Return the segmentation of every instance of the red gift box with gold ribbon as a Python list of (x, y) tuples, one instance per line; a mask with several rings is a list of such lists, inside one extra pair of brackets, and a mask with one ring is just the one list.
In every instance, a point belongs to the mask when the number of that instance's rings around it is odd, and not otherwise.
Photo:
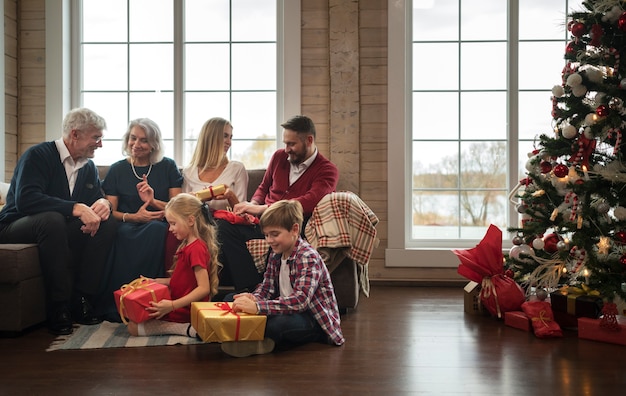
[(170, 292), (168, 286), (162, 284), (156, 283), (150, 279), (142, 277), (136, 279), (128, 284), (123, 285), (119, 290), (114, 291), (114, 296), (118, 311), (123, 322), (126, 324), (129, 320), (138, 323), (144, 322), (150, 319), (150, 312), (145, 309), (150, 306), (151, 301), (157, 302), (163, 299), (171, 299)]
[(201, 339), (205, 342), (248, 341), (259, 340), (263, 340), (265, 332), (266, 319), (266, 315), (254, 315), (241, 312), (235, 313), (232, 309), (232, 303), (222, 302), (193, 302), (191, 305), (191, 325), (197, 332)]

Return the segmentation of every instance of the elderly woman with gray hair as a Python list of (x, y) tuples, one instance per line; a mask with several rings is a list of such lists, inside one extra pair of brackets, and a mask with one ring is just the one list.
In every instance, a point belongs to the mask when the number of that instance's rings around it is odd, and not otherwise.
[[(164, 218), (164, 209), (169, 199), (180, 193), (182, 189), (183, 178), (174, 160), (163, 156), (163, 147), (160, 129), (155, 122), (147, 118), (139, 118), (130, 122), (127, 131), (123, 137), (123, 153), (127, 157), (111, 165), (103, 183), (103, 188), (106, 198), (112, 203), (112, 214), (119, 222), (117, 237), (109, 258), (109, 275), (106, 294), (110, 295), (106, 311), (111, 314), (112, 291), (129, 282), (142, 275), (151, 278), (164, 277), (165, 242), (169, 227)], [(119, 319), (113, 311), (113, 315), (106, 315), (108, 319)]]

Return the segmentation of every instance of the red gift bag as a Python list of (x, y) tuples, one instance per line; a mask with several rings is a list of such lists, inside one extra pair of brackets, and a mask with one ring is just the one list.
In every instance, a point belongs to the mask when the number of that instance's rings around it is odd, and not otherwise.
[(480, 298), (482, 303), (492, 315), (502, 319), (504, 312), (521, 310), (521, 306), (525, 299), (525, 292), (514, 280), (504, 274), (504, 257), (502, 251), (502, 231), (492, 223), (487, 231), (486, 235), (476, 247), (465, 250), (453, 250), (461, 262), (458, 267), (457, 272), (468, 279), (481, 284)]

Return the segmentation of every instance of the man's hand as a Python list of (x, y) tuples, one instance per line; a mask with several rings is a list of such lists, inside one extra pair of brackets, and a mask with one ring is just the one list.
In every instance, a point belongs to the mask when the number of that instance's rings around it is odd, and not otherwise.
[(84, 225), (80, 227), (82, 232), (88, 234), (93, 237), (95, 235), (99, 228), (100, 223), (102, 219), (92, 208), (84, 204), (80, 203), (76, 203), (73, 208), (72, 214), (80, 219), (83, 224)]
[(259, 217), (267, 209), (268, 205), (259, 205), (254, 203), (246, 202), (240, 202), (233, 207), (233, 212), (238, 215), (246, 213)]

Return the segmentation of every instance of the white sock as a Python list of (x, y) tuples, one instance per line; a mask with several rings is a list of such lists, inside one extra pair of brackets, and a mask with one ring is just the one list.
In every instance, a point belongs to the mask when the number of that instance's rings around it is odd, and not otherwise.
[(196, 337), (197, 333), (195, 329), (188, 323), (182, 323), (157, 320), (151, 320), (138, 324), (138, 336), (163, 335), (181, 335), (185, 336)]

